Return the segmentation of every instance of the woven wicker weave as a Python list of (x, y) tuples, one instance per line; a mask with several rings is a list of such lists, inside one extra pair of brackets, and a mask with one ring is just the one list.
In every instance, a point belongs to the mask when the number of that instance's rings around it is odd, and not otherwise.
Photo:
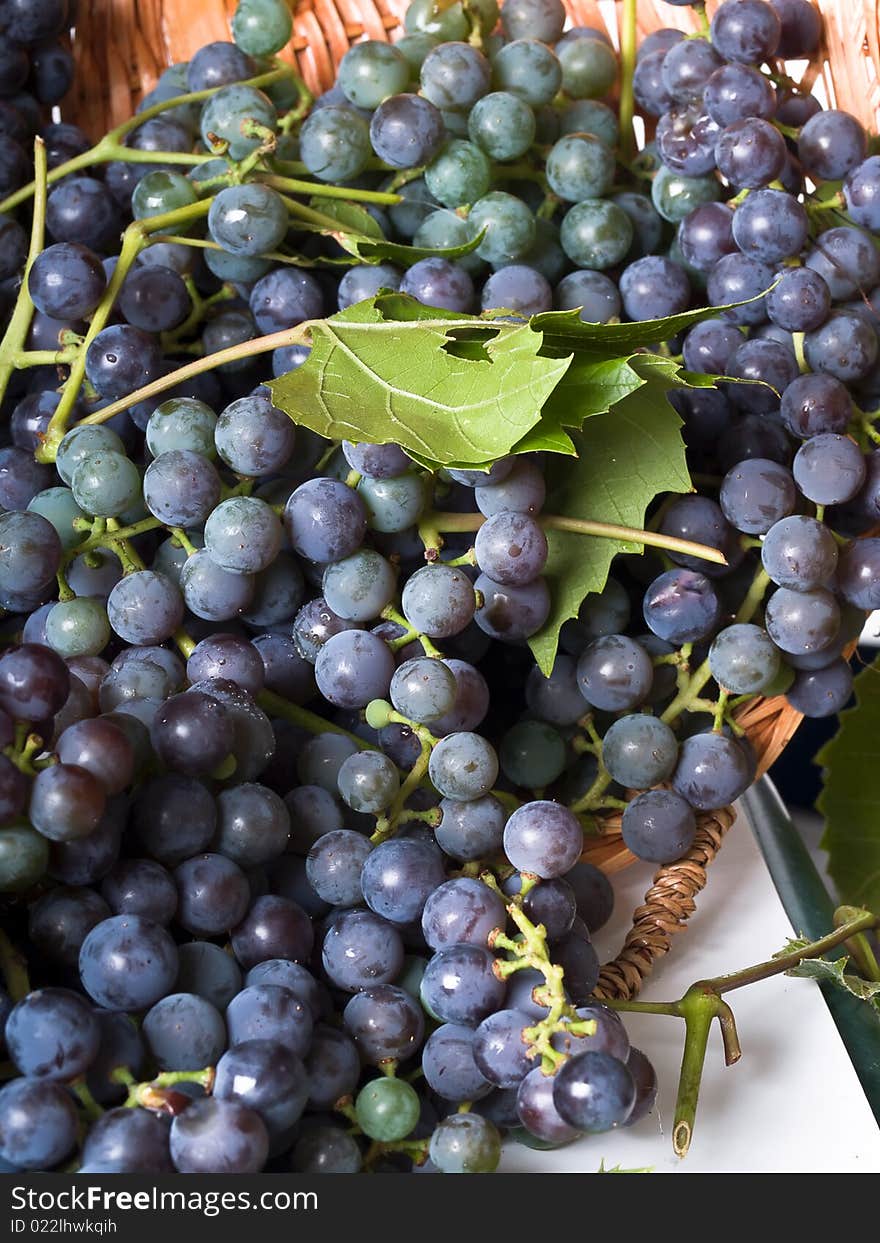
[[(74, 36), (74, 50), (78, 64), (74, 90), (65, 103), (65, 114), (95, 138), (131, 115), (139, 100), (169, 63), (186, 60), (206, 42), (229, 39), (229, 20), (237, 0), (85, 0)], [(694, 911), (695, 897), (706, 883), (706, 871), (734, 817), (730, 809), (699, 815), (696, 842), (685, 858), (659, 869), (618, 958), (603, 968), (598, 991), (605, 996), (632, 997)], [(880, 114), (880, 0), (813, 0), (824, 17), (824, 42), (811, 62), (785, 66), (790, 76), (808, 88), (821, 77), (827, 100), (859, 117), (870, 131), (877, 131)], [(337, 65), (352, 43), (362, 38), (393, 39), (399, 32), (408, 0), (295, 0), (293, 40), (281, 55), (296, 62), (299, 72), (314, 93), (332, 86)], [(738, 717), (758, 757), (760, 773), (768, 769), (794, 734), (801, 719), (784, 697), (758, 700), (744, 707)], [(636, 862), (621, 840), (619, 814), (605, 821), (602, 836), (589, 844), (584, 856), (610, 874)], [(696, 17), (692, 8), (673, 6), (661, 0), (638, 0), (639, 38), (661, 27), (672, 26), (688, 31), (695, 29)], [(619, 44), (615, 21), (620, 19), (620, 0), (565, 0), (572, 24), (606, 29)], [(710, 16), (718, 1), (708, 0)]]

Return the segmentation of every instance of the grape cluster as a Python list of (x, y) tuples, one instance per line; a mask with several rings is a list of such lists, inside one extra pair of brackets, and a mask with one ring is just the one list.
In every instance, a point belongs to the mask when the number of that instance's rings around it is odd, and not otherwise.
[[(643, 42), (633, 77), (635, 99), (657, 134), (635, 161), (621, 162), (618, 116), (608, 103), (620, 66), (603, 32), (566, 28), (561, 0), (506, 0), (449, 5), (413, 0), (398, 43), (358, 42), (341, 62), (336, 86), (316, 100), (272, 59), (291, 37), (284, 0), (240, 0), (231, 33), (165, 72), (115, 149), (48, 185), (45, 248), (28, 255), (23, 171), (0, 224), (7, 340), (30, 311), (16, 364), (5, 368), (0, 476), (0, 747), (0, 884), (13, 940), (26, 947), (34, 988), (9, 973), (0, 1018), (14, 1077), (0, 1091), (0, 1158), (11, 1170), (74, 1167), (89, 1173), (403, 1170), (492, 1171), (505, 1133), (546, 1147), (640, 1120), (654, 1105), (655, 1074), (612, 1009), (595, 1001), (600, 963), (591, 938), (612, 912), (611, 885), (583, 856), (584, 837), (622, 813), (623, 842), (639, 860), (669, 864), (692, 848), (700, 815), (730, 804), (754, 781), (756, 758), (733, 712), (744, 699), (781, 693), (808, 716), (837, 712), (851, 692), (846, 650), (880, 596), (880, 539), (860, 538), (880, 517), (880, 451), (869, 411), (879, 395), (880, 167), (859, 124), (778, 78), (775, 57), (809, 55), (820, 33), (808, 0), (724, 0), (704, 38), (662, 29)], [(669, 345), (692, 371), (723, 377), (715, 387), (673, 390), (699, 492), (662, 499), (651, 519), (660, 536), (719, 549), (725, 565), (683, 551), (620, 557), (603, 591), (587, 595), (546, 678), (525, 646), (549, 617), (547, 486), (541, 454), (506, 456), (486, 470), (425, 471), (397, 445), (325, 441), (275, 407), (266, 381), (304, 365), (308, 345), (278, 345), (267, 369), (246, 344), (342, 309), (391, 289), (432, 307), (521, 318), (556, 307), (592, 322), (664, 318), (698, 304), (720, 309)], [(346, 257), (314, 206), (332, 186), (385, 237), (433, 253), (405, 265)], [(15, 23), (64, 5), (0, 2), (3, 56), (21, 61)], [(196, 358), (214, 356), (156, 396), (138, 391)], [(65, 125), (65, 148), (50, 167), (84, 148)]]

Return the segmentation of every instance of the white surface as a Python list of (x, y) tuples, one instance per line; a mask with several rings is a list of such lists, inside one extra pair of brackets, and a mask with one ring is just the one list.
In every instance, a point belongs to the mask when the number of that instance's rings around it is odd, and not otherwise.
[[(821, 993), (812, 981), (778, 976), (729, 994), (743, 1050), (741, 1062), (726, 1068), (716, 1023), (710, 1037), (691, 1150), (682, 1162), (672, 1153), (671, 1130), (684, 1032), (684, 1022), (674, 1018), (628, 1014), (624, 1016), (631, 1041), (649, 1056), (657, 1070), (660, 1086), (656, 1111), (632, 1128), (591, 1137), (551, 1152), (537, 1152), (514, 1143), (506, 1144), (502, 1172), (595, 1172), (603, 1159), (606, 1166), (653, 1167), (656, 1172), (880, 1172), (880, 1133)], [(641, 997), (647, 1001), (679, 998), (694, 980), (732, 971), (769, 958), (793, 933), (749, 828), (741, 814), (712, 865), (706, 890), (700, 895), (696, 914), (648, 981)], [(639, 903), (652, 878), (651, 866), (640, 865), (615, 878), (616, 916), (595, 938), (603, 961), (615, 954), (628, 927), (626, 917)]]

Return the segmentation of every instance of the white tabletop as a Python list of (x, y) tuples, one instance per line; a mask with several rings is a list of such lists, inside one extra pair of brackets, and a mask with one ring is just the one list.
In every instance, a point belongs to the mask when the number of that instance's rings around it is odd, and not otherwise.
[[(779, 976), (729, 994), (744, 1054), (739, 1064), (726, 1068), (716, 1024), (710, 1038), (691, 1150), (683, 1162), (674, 1156), (670, 1136), (684, 1032), (684, 1022), (673, 1018), (628, 1014), (624, 1017), (631, 1041), (649, 1056), (659, 1074), (660, 1090), (654, 1113), (633, 1127), (587, 1138), (553, 1152), (538, 1152), (512, 1142), (505, 1146), (502, 1172), (595, 1172), (603, 1159), (606, 1166), (651, 1167), (657, 1172), (880, 1172), (880, 1133), (818, 986), (808, 980)], [(642, 995), (647, 1000), (675, 1000), (696, 980), (735, 970), (771, 957), (793, 933), (745, 819), (740, 815), (711, 868), (708, 886), (698, 900), (698, 911), (646, 985)], [(651, 881), (652, 867), (641, 864), (615, 878), (616, 910), (612, 922), (595, 937), (603, 959), (614, 955), (628, 926), (626, 915), (638, 905)]]

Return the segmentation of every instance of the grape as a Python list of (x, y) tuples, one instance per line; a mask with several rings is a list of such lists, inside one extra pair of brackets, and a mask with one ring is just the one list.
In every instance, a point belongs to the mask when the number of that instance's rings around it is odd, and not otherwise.
[(432, 1134), (429, 1151), (431, 1161), (443, 1173), (491, 1173), (496, 1170), (501, 1156), (501, 1139), (494, 1125), (487, 1119), (472, 1113), (452, 1115), (442, 1120)]
[[(841, 552), (836, 584), (837, 589), (846, 602), (860, 609), (873, 610), (880, 606), (880, 591), (878, 575), (878, 561), (880, 557), (880, 539), (871, 538), (855, 541)], [(811, 645), (811, 652), (828, 644)]]
[(73, 764), (60, 763), (38, 773), (32, 785), (28, 816), (35, 829), (52, 841), (67, 841), (88, 836), (97, 828), (106, 806), (106, 795), (101, 783), (90, 771)]
[(309, 1048), (313, 1026), (311, 1010), (293, 991), (283, 985), (263, 983), (244, 987), (229, 1004), (225, 1013), (230, 1047), (254, 1040), (271, 1041), (279, 1044), (299, 1058), (303, 1057)]
[(362, 1156), (356, 1140), (352, 1136), (335, 1125), (317, 1125), (306, 1130), (296, 1144), (291, 1161), (291, 1169), (297, 1174), (356, 1174), (362, 1169)]
[(72, 1098), (62, 1085), (53, 1082), (28, 1078), (18, 1078), (0, 1088), (0, 1157), (16, 1170), (45, 1170), (57, 1165), (70, 1155), (77, 1143), (78, 1121)]
[(486, 946), (490, 933), (496, 929), (503, 929), (507, 921), (503, 901), (481, 881), (465, 876), (441, 883), (429, 896), (423, 910), (421, 920), (423, 933), (428, 944), (435, 951), (455, 945), (468, 944)]
[(459, 731), (442, 738), (433, 748), (429, 762), (429, 774), (432, 782), (443, 797), (465, 800), (480, 798), (489, 793), (498, 775), (498, 757), (492, 745), (479, 735), (466, 731)]
[(669, 110), (675, 102), (663, 79), (663, 67), (668, 49), (657, 48), (640, 56), (634, 70), (633, 79), (634, 96), (639, 109), (650, 116), (658, 117)]
[(517, 1096), (517, 1113), (522, 1123), (532, 1135), (554, 1146), (567, 1143), (579, 1136), (580, 1132), (562, 1119), (553, 1102), (555, 1077), (546, 1075), (539, 1066), (528, 1073), (519, 1086)]
[(183, 600), (177, 587), (164, 575), (145, 570), (129, 574), (114, 586), (107, 600), (107, 614), (114, 632), (126, 642), (143, 645), (158, 644), (171, 637), (183, 619)]
[(340, 767), (337, 780), (340, 795), (345, 803), (355, 811), (377, 814), (390, 806), (399, 789), (400, 783), (397, 771), (393, 763), (385, 756), (378, 752), (357, 752), (345, 759)]
[(460, 312), (469, 312), (474, 298), (474, 290), (472, 281), (466, 270), (459, 264), (437, 257), (417, 261), (401, 279), (400, 290), (425, 305)]
[(307, 960), (312, 950), (314, 937), (312, 926), (308, 916), (295, 902), (277, 895), (264, 894), (253, 902), (240, 924), (232, 930), (231, 943), (233, 951), (239, 962), (246, 970), (266, 959), (283, 957), (296, 961)]
[(708, 203), (694, 209), (679, 225), (678, 240), (682, 255), (689, 266), (703, 272), (710, 271), (721, 257), (737, 249), (732, 234), (732, 227), (735, 217), (726, 204)]
[[(676, 569), (664, 573), (654, 580), (646, 590), (643, 608), (645, 620), (652, 632), (661, 638), (677, 644), (694, 641), (707, 637), (715, 627), (720, 613), (719, 601), (709, 580), (699, 572), (683, 569)], [(632, 706), (636, 699), (626, 705)]]
[(217, 1010), (223, 1011), (242, 986), (241, 973), (233, 957), (211, 942), (195, 940), (178, 946), (179, 960), (179, 971), (174, 987), (176, 991), (196, 994), (212, 1004)]
[(873, 326), (858, 313), (839, 309), (833, 310), (824, 324), (817, 329), (806, 334), (805, 343), (806, 360), (813, 371), (826, 373), (847, 384), (864, 379), (870, 372), (877, 358), (878, 350), (877, 334)]
[(520, 38), (503, 46), (495, 56), (492, 65), (493, 84), (495, 89), (512, 93), (534, 108), (552, 102), (562, 84), (562, 66), (554, 53), (535, 38)]
[(813, 671), (808, 669), (797, 672), (793, 683), (786, 693), (787, 700), (795, 710), (810, 718), (822, 718), (838, 714), (846, 706), (852, 694), (853, 674), (849, 665), (844, 659), (838, 659), (822, 668)]
[(599, 198), (609, 190), (613, 180), (615, 163), (613, 153), (601, 140), (589, 133), (570, 133), (559, 139), (549, 152), (546, 162), (546, 173), (551, 189), (562, 199), (573, 202)]
[(318, 785), (333, 795), (337, 792), (337, 778), (342, 762), (357, 750), (353, 740), (343, 735), (328, 732), (315, 735), (308, 740), (299, 752), (297, 759), (297, 770), (300, 780), (307, 784)]
[(280, 51), (289, 41), (292, 31), (292, 17), (287, 5), (281, 0), (239, 0), (231, 24), (233, 37), (237, 46), (244, 52), (255, 57), (272, 55)]
[[(321, 317), (323, 310), (323, 294), (320, 286), (309, 273), (296, 271), (289, 268), (280, 268), (269, 272), (255, 283), (249, 297), (249, 306), (257, 327), (261, 332), (268, 333), (284, 330), (310, 319)], [(245, 400), (250, 403), (265, 401), (265, 389)]]
[(317, 1021), (325, 1011), (325, 1004), (318, 982), (306, 967), (286, 959), (269, 959), (257, 964), (247, 972), (245, 983), (248, 987), (260, 984), (279, 985), (286, 988), (305, 1004), (313, 1018)]
[(329, 606), (339, 616), (347, 620), (361, 622), (376, 618), (391, 601), (395, 593), (396, 583), (396, 574), (393, 566), (380, 554), (368, 549), (361, 549), (349, 557), (329, 565), (324, 572), (322, 583), (323, 596)]
[(477, 624), (486, 634), (507, 642), (515, 642), (520, 639), (527, 638), (542, 627), (550, 611), (550, 599), (546, 581), (541, 577), (524, 586), (505, 586), (494, 581), (486, 574), (481, 574), (474, 585), (474, 589), (481, 594), (483, 601), (475, 616)]
[(88, 316), (94, 311), (101, 299), (106, 285), (106, 278), (99, 257), (86, 247), (76, 243), (64, 242), (49, 246), (36, 257), (28, 273), (28, 289), (35, 306), (44, 314), (57, 319), (80, 319)]
[(858, 165), (848, 174), (842, 189), (846, 201), (847, 213), (854, 224), (873, 231), (880, 229), (880, 183), (877, 176), (880, 171), (880, 157), (870, 156)]
[(412, 574), (404, 586), (402, 596), (402, 610), (407, 620), (413, 628), (433, 639), (447, 638), (460, 633), (473, 618), (475, 607), (474, 588), (466, 575), (457, 569), (441, 565), (426, 566)]
[(533, 111), (525, 101), (509, 91), (496, 91), (479, 98), (471, 109), (468, 118), (468, 132), (470, 140), (479, 147), (492, 159), (498, 161), (513, 160), (525, 154), (534, 141), (536, 125)]
[(140, 1010), (149, 1007), (170, 991), (176, 977), (178, 964), (176, 947), (164, 929), (136, 915), (117, 915), (103, 921), (89, 932), (82, 945), (79, 960), (79, 971), (83, 987), (98, 1004), (110, 1009)]
[(396, 978), (403, 964), (404, 950), (399, 934), (394, 927), (371, 911), (355, 910), (343, 914), (335, 921), (325, 937), (322, 949), (322, 964), (330, 980), (338, 987), (352, 992), (374, 985), (389, 983)]
[(338, 85), (351, 104), (373, 110), (387, 97), (405, 89), (410, 76), (409, 67), (405, 57), (395, 48), (376, 41), (367, 41), (354, 45), (344, 56), (339, 66), (337, 74)]
[(725, 126), (748, 117), (759, 117), (768, 121), (775, 114), (776, 94), (770, 81), (755, 69), (742, 64), (724, 64), (714, 71), (707, 82), (703, 97), (703, 103), (708, 113), (718, 125)]
[(762, 562), (772, 581), (780, 586), (798, 591), (808, 591), (825, 583), (832, 577), (837, 565), (837, 545), (830, 530), (821, 523), (806, 516), (795, 515), (781, 520), (768, 531), (762, 546)]
[(365, 861), (361, 874), (361, 884), (367, 905), (377, 914), (395, 924), (404, 925), (420, 918), (427, 898), (445, 879), (442, 858), (436, 848), (427, 843), (402, 839), (383, 843), (375, 848)]
[(647, 256), (632, 263), (625, 271), (620, 281), (620, 292), (625, 313), (631, 320), (642, 320), (662, 318), (685, 310), (690, 300), (690, 286), (683, 269), (670, 260), (659, 256)]
[(436, 841), (446, 853), (460, 861), (476, 860), (498, 852), (502, 847), (502, 843), (505, 815), (502, 805), (491, 795), (481, 799), (465, 801), (446, 799), (441, 800), (442, 820), (435, 830)]
[(254, 575), (233, 573), (218, 565), (207, 550), (198, 550), (183, 563), (180, 575), (180, 589), (187, 607), (198, 617), (211, 621), (224, 621), (240, 615), (252, 602), (255, 588)]
[[(221, 482), (213, 465), (199, 454), (184, 450), (172, 450), (155, 459), (147, 469), (143, 483), (144, 501), (150, 512), (167, 526), (194, 527), (202, 525), (220, 500)], [(78, 471), (75, 482), (79, 479)]]
[(422, 723), (434, 721), (452, 711), (456, 699), (457, 683), (454, 675), (444, 662), (423, 658), (405, 661), (397, 670), (391, 680), (390, 691), (391, 701), (397, 711), (413, 720)]
[(564, 770), (567, 758), (565, 744), (560, 734), (550, 726), (542, 722), (524, 721), (514, 726), (504, 734), (501, 742), (500, 755), (501, 768), (507, 778), (514, 783), (529, 789), (540, 789), (554, 782)]
[(796, 437), (806, 439), (823, 434), (841, 434), (845, 432), (852, 416), (852, 405), (850, 397), (843, 383), (832, 375), (816, 374), (806, 374), (798, 377), (788, 385), (782, 397), (780, 413), (785, 426)]
[(422, 64), (420, 72), (421, 94), (438, 109), (468, 112), (489, 89), (491, 72), (489, 63), (482, 52), (466, 43), (453, 42), (440, 44), (429, 51)]
[(557, 1070), (553, 1083), (553, 1103), (562, 1120), (578, 1130), (594, 1133), (606, 1131), (625, 1122), (632, 1111), (636, 1095), (635, 1081), (624, 1063), (605, 1052), (585, 1052), (572, 1057)]
[(589, 1021), (595, 1024), (595, 1029), (592, 1035), (584, 1036), (575, 1036), (564, 1030), (558, 1032), (553, 1038), (553, 1046), (559, 1051), (572, 1055), (592, 1050), (608, 1053), (622, 1061), (626, 1060), (630, 1052), (630, 1047), (628, 1037), (619, 1014), (603, 1005), (596, 1003), (578, 1008), (576, 1021)]
[(342, 815), (338, 801), (329, 794), (327, 790), (317, 786), (301, 786), (290, 791), (284, 798), (291, 817), (291, 835), (290, 848), (305, 854), (324, 833), (342, 828)]
[(401, 989), (390, 985), (375, 985), (359, 992), (347, 1002), (343, 1014), (344, 1026), (367, 1064), (378, 1065), (388, 1060), (403, 1060), (416, 1052), (422, 1042), (424, 1034), (424, 1019), (417, 1002)]
[[(591, 642), (579, 657), (577, 668), (579, 690), (589, 705), (608, 711), (627, 710), (644, 701), (649, 692), (653, 678), (653, 664), (645, 649), (633, 640), (623, 635), (605, 635)], [(708, 586), (708, 581), (697, 575), (702, 581)], [(669, 571), (670, 575), (684, 572)]]
[[(217, 415), (204, 402), (185, 397), (176, 397), (163, 402), (150, 414), (146, 429), (147, 446), (154, 458), (173, 450), (187, 450), (209, 458), (214, 457), (214, 439)], [(93, 431), (104, 431), (102, 427), (87, 429)]]
[(684, 856), (693, 844), (696, 831), (696, 823), (693, 811), (684, 797), (672, 790), (649, 790), (633, 799), (625, 808), (622, 824), (623, 840), (628, 849), (639, 858), (656, 863), (668, 863)]
[(759, 118), (747, 118), (727, 126), (720, 135), (715, 150), (718, 170), (727, 181), (738, 188), (761, 188), (779, 177), (785, 164), (786, 150), (784, 139), (770, 123)]
[(579, 270), (566, 275), (555, 289), (556, 308), (560, 310), (580, 309), (580, 319), (586, 322), (605, 323), (619, 316), (622, 304), (617, 288), (613, 282), (601, 273), (588, 270)]
[(508, 819), (504, 832), (504, 852), (511, 864), (520, 871), (532, 873), (546, 879), (562, 876), (577, 862), (583, 849), (583, 831), (577, 818), (565, 806), (546, 800), (539, 800), (523, 804)]
[(243, 872), (233, 861), (219, 854), (202, 854), (189, 857), (175, 869), (174, 878), (178, 893), (177, 921), (188, 931), (197, 936), (219, 935), (237, 925), (244, 916), (250, 901), (250, 890)]
[[(159, 345), (154, 337), (138, 328), (125, 324), (115, 324), (100, 331), (89, 346), (86, 353), (86, 376), (100, 395), (109, 401), (127, 396), (158, 377), (160, 373), (161, 357)], [(76, 475), (72, 484), (76, 491)]]
[[(118, 210), (110, 191), (102, 182), (90, 177), (73, 175), (66, 178), (49, 192), (46, 210), (46, 227), (56, 242), (80, 244), (97, 251), (109, 249), (118, 237), (121, 226)], [(7, 139), (3, 172), (12, 174), (11, 179), (18, 180), (16, 144)], [(18, 187), (10, 184), (8, 193)], [(134, 146), (134, 138), (130, 138), (129, 144)]]
[(522, 1038), (522, 1031), (531, 1025), (531, 1019), (525, 1012), (513, 1009), (503, 1009), (491, 1014), (480, 1023), (476, 1030), (474, 1042), (474, 1056), (478, 1068), (485, 1078), (498, 1087), (507, 1088), (516, 1087), (533, 1066)]
[[(668, 49), (660, 62), (660, 72), (663, 89), (676, 101), (685, 103), (700, 101), (704, 89), (713, 72), (722, 65), (722, 60), (707, 40), (696, 38), (677, 43)], [(640, 63), (646, 64), (647, 58)]]
[(374, 1080), (364, 1086), (358, 1094), (354, 1104), (358, 1123), (364, 1133), (373, 1140), (387, 1142), (400, 1141), (413, 1130), (419, 1118), (420, 1102), (415, 1091), (405, 1080), (385, 1079)]
[(492, 191), (477, 198), (468, 215), (468, 224), (473, 235), (485, 233), (475, 252), (479, 258), (495, 266), (503, 266), (524, 258), (536, 240), (536, 228), (535, 219), (530, 209), (522, 200), (502, 191)]
[(141, 480), (135, 465), (120, 452), (100, 451), (89, 454), (78, 464), (71, 480), (71, 487), (74, 499), (84, 512), (98, 516), (117, 517), (137, 502), (141, 492)]
[(753, 775), (744, 751), (736, 741), (720, 733), (701, 733), (690, 737), (681, 742), (678, 764), (672, 778), (673, 788), (690, 806), (699, 810), (714, 810), (734, 802), (751, 785)]
[(309, 1079), (309, 1104), (316, 1109), (328, 1108), (343, 1096), (352, 1093), (360, 1076), (360, 1060), (356, 1047), (347, 1034), (335, 1028), (321, 1024), (315, 1028), (311, 1050), (304, 1061)]
[(603, 746), (603, 758), (611, 777), (625, 787), (643, 789), (668, 779), (675, 765), (679, 749), (674, 734), (666, 724), (653, 716), (635, 714), (614, 722), (605, 735)]
[(843, 178), (863, 162), (867, 153), (867, 138), (863, 128), (857, 119), (842, 111), (830, 109), (818, 113), (806, 121), (799, 133), (797, 148), (799, 158), (806, 172), (813, 177), (825, 180), (833, 180)]
[(31, 512), (11, 512), (0, 515), (0, 603), (8, 605), (15, 597), (41, 593), (58, 569), (61, 558), (61, 544), (55, 528), (39, 514)]
[(509, 0), (502, 13), (502, 25), (505, 38), (511, 40), (528, 37), (535, 38), (549, 44), (555, 43), (562, 35), (565, 23), (565, 9), (560, 0)]
[(215, 1063), (226, 1046), (226, 1032), (222, 1017), (212, 1004), (194, 993), (172, 993), (158, 1001), (145, 1015), (142, 1028), (146, 1046), (161, 1070), (196, 1070)]
[(5, 1040), (9, 1056), (19, 1072), (32, 1078), (67, 1080), (84, 1074), (97, 1054), (100, 1036), (98, 1024), (89, 1006), (76, 994), (65, 989), (45, 988), (28, 993), (11, 1011), (5, 1023)]
[(795, 457), (792, 469), (799, 490), (808, 499), (819, 505), (840, 504), (854, 498), (864, 484), (867, 472), (865, 460), (857, 445), (847, 437), (831, 434), (822, 434), (814, 437), (802, 445)]
[(552, 308), (553, 297), (550, 284), (542, 274), (524, 264), (502, 266), (489, 277), (483, 288), (482, 301), (484, 310), (509, 309), (522, 316), (529, 316), (548, 311)]
[(186, 73), (186, 82), (188, 91), (198, 91), (228, 85), (254, 76), (256, 68), (249, 55), (232, 43), (226, 42), (213, 42), (198, 49), (188, 63)]
[(44, 895), (31, 906), (28, 913), (28, 935), (41, 953), (51, 960), (69, 967), (76, 965), (82, 942), (92, 927), (112, 913), (100, 895), (91, 889), (78, 887), (59, 887)]
[[(797, 254), (805, 247), (808, 234), (808, 217), (802, 205), (790, 195), (775, 189), (760, 189), (751, 194), (738, 206), (733, 218), (733, 236), (740, 249), (746, 254), (763, 263), (777, 263)], [(782, 275), (789, 277), (797, 274), (799, 269), (792, 269)], [(777, 303), (784, 296), (775, 291), (768, 300), (768, 304), (776, 293)]]
[(211, 150), (211, 134), (229, 143), (228, 154), (231, 160), (241, 160), (255, 150), (261, 141), (260, 137), (246, 135), (241, 126), (246, 119), (271, 130), (275, 129), (277, 118), (275, 109), (269, 97), (258, 89), (233, 82), (224, 86), (206, 101), (202, 109), (200, 126), (202, 139), (206, 149)]
[(562, 246), (571, 261), (579, 267), (602, 270), (614, 266), (624, 258), (633, 240), (633, 225), (624, 211), (616, 204), (598, 199), (584, 199), (569, 209), (562, 221), (560, 236)]
[[(494, 957), (486, 948), (470, 944), (441, 947), (430, 959), (425, 969), (420, 988), (421, 1001), (429, 1013), (443, 1022), (474, 1027), (498, 1010), (502, 1004), (506, 993), (506, 984), (497, 978), (493, 970)], [(479, 1063), (476, 1045), (474, 1050), (481, 1073), (495, 1081)]]
[(213, 511), (205, 524), (205, 546), (212, 559), (222, 568), (232, 573), (254, 573), (266, 569), (274, 560), (280, 548), (283, 528), (269, 505), (255, 497), (237, 496), (221, 502)]
[(345, 830), (338, 830), (321, 836), (310, 850), (306, 862), (306, 871), (310, 884), (321, 899), (335, 906), (344, 907), (356, 906), (364, 900), (360, 879), (361, 869), (372, 848), (368, 840), (358, 833)]
[(750, 64), (763, 62), (776, 53), (781, 36), (781, 24), (779, 16), (771, 5), (763, 0), (728, 0), (713, 17), (711, 25), (711, 39), (716, 50), (727, 60)]
[(477, 1069), (473, 1054), (474, 1032), (471, 1028), (458, 1024), (443, 1024), (434, 1031), (426, 1042), (422, 1052), (422, 1069), (428, 1086), (442, 1098), (455, 1102), (476, 1100), (487, 1095), (492, 1086)]
[(572, 725), (584, 715), (586, 704), (578, 686), (575, 662), (567, 655), (558, 653), (550, 677), (545, 678), (537, 665), (529, 671), (525, 689), (526, 701), (531, 710), (542, 720), (557, 726)]
[(720, 685), (737, 695), (760, 692), (772, 685), (780, 671), (781, 665), (778, 650), (759, 626), (739, 623), (725, 628), (715, 638), (710, 649), (709, 662), (713, 676)]
[(340, 310), (344, 310), (355, 303), (372, 297), (382, 289), (398, 290), (402, 276), (400, 270), (390, 264), (366, 265), (350, 268), (341, 279), (338, 291), (338, 305)]
[(170, 1153), (176, 1169), (179, 1173), (252, 1174), (261, 1171), (268, 1155), (269, 1139), (266, 1128), (258, 1113), (234, 1100), (227, 1100), (213, 1096), (196, 1101), (172, 1121), (170, 1137)]
[(774, 271), (766, 264), (743, 254), (731, 254), (721, 258), (710, 273), (707, 288), (707, 296), (711, 305), (726, 306), (731, 303), (743, 302), (747, 305), (725, 309), (721, 315), (734, 323), (752, 325), (762, 323), (766, 317), (765, 301), (761, 297), (774, 282)]
[(822, 276), (835, 302), (855, 296), (857, 292), (874, 286), (880, 278), (880, 260), (871, 241), (855, 228), (842, 227), (830, 229), (820, 233), (806, 259), (806, 268)]
[(388, 646), (379, 638), (368, 632), (349, 630), (332, 635), (321, 647), (315, 663), (315, 675), (318, 688), (327, 700), (338, 707), (349, 708), (364, 708), (371, 700), (386, 697), (394, 669), (394, 658)]
[(451, 139), (427, 167), (424, 174), (426, 186), (431, 194), (443, 205), (453, 209), (480, 199), (488, 191), (490, 183), (490, 167), (488, 159), (481, 149), (472, 143), (459, 139)]
[(319, 562), (336, 561), (348, 556), (358, 548), (366, 531), (366, 512), (360, 497), (343, 483), (327, 478), (316, 478), (303, 484), (292, 493), (285, 507), (284, 522), (287, 533), (294, 548), (300, 555)]
[(251, 868), (270, 862), (284, 852), (290, 832), (290, 821), (287, 809), (280, 796), (265, 786), (254, 783), (245, 783), (220, 792), (217, 799), (218, 821), (214, 845), (215, 849), (244, 868)]
[(612, 48), (605, 42), (594, 37), (577, 37), (576, 31), (570, 31), (555, 48), (562, 70), (562, 86), (566, 95), (576, 100), (603, 97), (613, 89), (617, 75), (617, 58)]
[(767, 312), (773, 323), (787, 331), (796, 332), (813, 331), (826, 321), (831, 305), (831, 297), (826, 282), (819, 275), (808, 268), (793, 268), (785, 271), (776, 286), (767, 297)]
[(506, 585), (525, 586), (532, 582), (542, 571), (547, 557), (547, 540), (539, 524), (530, 515), (503, 511), (487, 519), (476, 534), (475, 553), (480, 569), (496, 582)]

